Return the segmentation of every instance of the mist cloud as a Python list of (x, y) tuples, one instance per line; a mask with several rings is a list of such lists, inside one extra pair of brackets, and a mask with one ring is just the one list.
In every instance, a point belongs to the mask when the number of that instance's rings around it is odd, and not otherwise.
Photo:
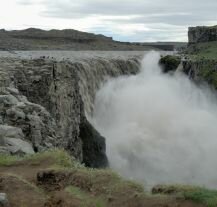
[(216, 124), (217, 120), (217, 109), (216, 98), (208, 88), (199, 88), (185, 76), (179, 72), (174, 75), (163, 74), (158, 64), (160, 56), (157, 52), (151, 52), (145, 56), (140, 72), (137, 76), (121, 77), (109, 80), (100, 90), (97, 94), (93, 116), (93, 122), (96, 128), (106, 137), (107, 151), (111, 167), (127, 178), (131, 178), (141, 182), (148, 188), (158, 184), (190, 184), (215, 188), (217, 187), (215, 160), (217, 155), (217, 140), (216, 136), (217, 132)]

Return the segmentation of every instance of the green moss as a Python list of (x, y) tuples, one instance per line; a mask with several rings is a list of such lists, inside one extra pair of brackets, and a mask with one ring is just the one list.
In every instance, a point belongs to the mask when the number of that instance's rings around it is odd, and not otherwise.
[(214, 42), (197, 43), (197, 44), (190, 45), (186, 52), (190, 57), (191, 59), (198, 60), (205, 59), (212, 60), (216, 60), (217, 58), (217, 41), (212, 41)]
[(179, 65), (181, 61), (181, 58), (178, 56), (167, 55), (167, 56), (162, 57), (159, 62), (163, 67), (163, 72), (167, 72), (176, 70)]
[(194, 201), (195, 202), (203, 204), (207, 206), (208, 207), (216, 207), (217, 205), (217, 190), (210, 190), (203, 188), (198, 188), (192, 191), (189, 191), (183, 192), (185, 199)]
[(216, 65), (217, 67), (217, 62), (211, 61), (205, 61), (205, 60), (199, 64), (199, 70), (198, 77), (202, 80), (206, 81), (209, 85), (215, 89), (217, 89), (217, 71), (215, 69)]
[(74, 168), (83, 167), (83, 166), (65, 151), (61, 149), (53, 149), (47, 151), (21, 157), (9, 155), (0, 154), (0, 166), (7, 166), (12, 165), (18, 162), (28, 162), (28, 164), (37, 165), (39, 165), (42, 161), (46, 161), (50, 160), (51, 163), (50, 163), (52, 167), (61, 168), (59, 169), (70, 168)]
[(154, 193), (167, 194), (172, 194), (178, 196), (180, 196), (185, 199), (188, 200), (201, 204), (202, 204), (208, 207), (216, 207), (217, 205), (217, 190), (211, 190), (200, 187), (195, 186), (181, 185), (161, 185), (163, 186), (158, 186), (156, 187), (157, 191)]
[(8, 155), (0, 154), (0, 166), (8, 166), (12, 165), (20, 159), (19, 157), (15, 156)]
[(77, 187), (73, 186), (68, 186), (65, 190), (69, 193), (74, 197), (78, 199), (79, 199), (80, 203), (81, 202), (80, 206), (85, 207), (91, 206), (98, 207), (102, 207), (106, 206), (106, 202), (101, 198), (100, 197), (90, 196), (90, 194), (88, 194)]
[(73, 167), (79, 163), (73, 158), (65, 151), (61, 149), (53, 149), (51, 150), (50, 150), (32, 155), (25, 158), (24, 159), (24, 160), (28, 160), (30, 163), (34, 163), (36, 164), (41, 162), (41, 160), (52, 159), (53, 161), (53, 165), (54, 165), (62, 167), (69, 168)]

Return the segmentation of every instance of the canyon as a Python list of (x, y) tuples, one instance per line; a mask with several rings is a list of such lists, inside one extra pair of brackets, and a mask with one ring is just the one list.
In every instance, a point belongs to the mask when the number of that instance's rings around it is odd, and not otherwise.
[[(22, 200), (25, 204), (33, 206), (74, 206), (81, 206), (84, 199), (91, 199), (83, 206), (151, 206), (178, 206), (189, 207), (209, 206), (205, 202), (195, 203), (194, 198), (196, 193), (213, 194), (207, 199), (215, 199), (216, 191), (198, 187), (186, 186), (186, 184), (199, 185), (215, 188), (213, 168), (209, 166), (215, 154), (214, 149), (210, 155), (201, 135), (208, 136), (214, 147), (215, 121), (215, 97), (217, 86), (216, 76), (217, 72), (215, 28), (189, 28), (189, 47), (182, 53), (174, 56), (174, 52), (160, 51), (151, 45), (120, 43), (114, 41), (109, 37), (84, 33), (72, 30), (57, 30), (45, 31), (31, 28), (23, 31), (0, 31), (0, 106), (0, 169), (2, 174), (0, 181), (0, 206), (3, 199), (7, 207), (7, 201), (16, 207), (22, 205), (14, 197), (15, 193), (31, 192), (30, 196)], [(201, 154), (201, 149), (208, 160), (202, 165), (206, 172), (206, 178), (202, 172), (193, 177), (191, 173), (200, 169), (197, 159)], [(208, 130), (203, 130), (204, 125), (198, 122), (192, 111), (204, 117)], [(199, 146), (194, 152), (187, 147), (192, 142)], [(109, 167), (130, 181), (126, 181), (111, 172)], [(182, 137), (183, 134), (187, 135), (177, 144), (175, 137)], [(155, 195), (147, 195), (144, 191), (144, 187)], [(93, 200), (93, 197), (102, 199), (106, 204)], [(22, 186), (17, 192), (13, 189), (13, 185)], [(161, 140), (155, 144), (156, 138), (161, 134)], [(172, 186), (176, 181), (184, 186)], [(164, 56), (170, 55), (165, 61), (160, 61)], [(163, 138), (168, 139), (170, 144), (163, 142)], [(173, 150), (174, 156), (170, 157), (170, 150)], [(171, 160), (171, 165), (167, 166), (167, 160)], [(137, 185), (134, 181), (140, 182), (143, 186)], [(186, 104), (191, 96), (190, 105)], [(147, 51), (155, 48), (156, 52)], [(85, 50), (102, 50), (100, 51), (83, 51)], [(166, 95), (170, 98), (163, 101)], [(184, 155), (178, 158), (179, 153)], [(180, 166), (175, 162), (179, 160)], [(159, 65), (159, 60), (164, 67)], [(194, 156), (190, 157), (191, 151)]]

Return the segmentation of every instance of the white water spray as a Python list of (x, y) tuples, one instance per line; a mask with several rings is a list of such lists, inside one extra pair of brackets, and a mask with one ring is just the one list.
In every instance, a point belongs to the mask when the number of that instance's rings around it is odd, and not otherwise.
[(200, 89), (182, 74), (178, 73), (172, 76), (168, 74), (163, 74), (158, 64), (160, 56), (157, 52), (151, 52), (143, 58), (141, 72), (135, 76), (121, 77), (109, 80), (101, 89), (97, 94), (95, 104), (93, 119), (95, 126), (106, 138), (107, 148), (107, 152), (111, 167), (124, 176), (131, 178), (144, 183), (148, 188), (156, 184), (175, 184), (179, 183), (184, 184), (204, 185), (210, 187), (217, 187), (217, 101), (208, 89)]

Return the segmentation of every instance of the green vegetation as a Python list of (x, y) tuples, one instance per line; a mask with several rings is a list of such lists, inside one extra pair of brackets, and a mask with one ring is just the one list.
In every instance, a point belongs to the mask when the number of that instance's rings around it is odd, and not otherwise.
[(23, 184), (24, 184), (30, 188), (31, 189), (38, 193), (42, 193), (41, 194), (43, 193), (43, 190), (39, 188), (35, 185), (32, 183), (28, 181), (22, 177), (18, 175), (9, 173), (8, 172), (7, 177), (9, 177), (17, 180)]
[(114, 202), (118, 207), (117, 203), (120, 201), (124, 202), (129, 199), (133, 199), (139, 197), (145, 196), (144, 187), (132, 181), (123, 180), (120, 176), (108, 169), (103, 170), (80, 168), (73, 172), (73, 181), (67, 190), (71, 190), (72, 194), (77, 194), (77, 196), (85, 197), (87, 195), (93, 195), (86, 199), (98, 204), (95, 206), (106, 206), (110, 202)]
[(8, 166), (12, 165), (19, 160), (19, 157), (15, 156), (8, 155), (0, 154), (0, 166)]
[(81, 167), (83, 166), (79, 163), (73, 158), (65, 151), (60, 149), (52, 149), (54, 150), (49, 150), (44, 152), (33, 154), (35, 155), (29, 155), (22, 157), (15, 156), (9, 155), (0, 154), (0, 166), (8, 166), (13, 165), (16, 163), (18, 163), (27, 162), (32, 165), (36, 165), (40, 164), (43, 160), (50, 160), (52, 164), (51, 168), (52, 167), (61, 168), (66, 168)]
[(209, 85), (215, 89), (217, 89), (217, 72), (215, 68), (217, 63), (213, 61), (209, 60), (205, 60), (203, 61), (199, 64), (198, 77), (203, 80), (207, 82)]
[[(95, 169), (87, 168), (80, 164), (67, 153), (63, 150), (56, 149), (36, 154), (22, 158), (12, 156), (0, 155), (0, 167), (3, 167), (5, 174), (5, 168), (8, 168), (8, 173), (4, 175), (6, 179), (11, 179), (15, 177), (17, 184), (20, 180), (27, 191), (31, 190), (33, 196), (36, 191), (37, 196), (44, 195), (43, 199), (46, 199), (46, 190), (49, 185), (53, 186), (54, 183), (45, 181), (45, 188), (43, 188), (43, 182), (38, 187), (32, 180), (37, 174), (31, 176), (29, 181), (26, 171), (33, 172), (32, 170), (33, 166), (36, 174), (39, 171), (46, 172), (54, 177), (58, 178), (59, 186), (62, 186), (61, 195), (63, 195), (63, 199), (71, 199), (78, 203), (78, 206), (85, 207), (123, 206), (127, 203), (131, 206), (136, 206), (142, 203), (148, 202), (152, 202), (157, 206), (161, 203), (173, 203), (171, 199), (175, 199), (179, 198), (180, 203), (184, 200), (200, 204), (207, 207), (217, 207), (217, 190), (210, 190), (200, 187), (180, 185), (172, 185), (168, 186), (164, 185), (153, 188), (152, 194), (145, 193), (143, 186), (132, 181), (128, 181), (120, 177), (120, 176), (109, 169)], [(10, 171), (10, 165), (14, 169), (19, 166), (25, 168), (23, 172), (14, 170)], [(11, 192), (14, 188), (11, 185)]]
[(155, 193), (166, 194), (171, 194), (176, 195), (185, 199), (185, 200), (189, 200), (194, 202), (197, 203), (202, 204), (208, 207), (216, 207), (217, 205), (217, 190), (209, 190), (202, 187), (189, 186), (185, 185), (172, 185), (166, 186), (168, 185), (164, 185), (156, 187), (157, 190), (153, 192)]
[(217, 89), (217, 41), (212, 41), (214, 42), (209, 42), (193, 44), (189, 46), (186, 52), (186, 54), (191, 61), (191, 64), (193, 69), (196, 74), (195, 75), (195, 79), (200, 81), (204, 81), (208, 83), (212, 88)]
[(52, 164), (52, 167), (70, 168), (80, 166), (80, 164), (72, 157), (65, 151), (61, 149), (58, 149), (54, 150), (49, 150), (44, 152), (33, 154), (35, 155), (28, 156), (23, 159), (26, 160), (33, 164), (37, 164), (41, 163), (42, 160), (51, 160)]
[(166, 55), (168, 56), (165, 56), (161, 58), (159, 63), (163, 66), (163, 72), (167, 73), (167, 72), (176, 70), (179, 65), (181, 61), (181, 58), (178, 56)]
[[(0, 166), (8, 166), (6, 167), (14, 166), (12, 167), (21, 165), (25, 168), (33, 168), (31, 167), (37, 168), (41, 170), (41, 166), (47, 166), (42, 168), (45, 171), (52, 171), (54, 174), (54, 176), (62, 175), (61, 177), (69, 176), (69, 181), (65, 187), (65, 192), (70, 193), (72, 197), (78, 199), (82, 207), (91, 206), (98, 207), (102, 207), (107, 206), (108, 202), (114, 202), (117, 207), (119, 201), (124, 202), (129, 199), (139, 196), (144, 196), (145, 194), (143, 186), (133, 182), (134, 181), (128, 181), (120, 177), (120, 176), (109, 169), (98, 169), (86, 168), (73, 158), (69, 154), (62, 150), (52, 150), (44, 152), (21, 158), (17, 157), (9, 156), (4, 156), (0, 155), (0, 160), (2, 160)], [(18, 178), (21, 178), (20, 174)]]
[(203, 188), (198, 188), (192, 191), (189, 191), (183, 192), (185, 199), (194, 201), (195, 202), (203, 204), (207, 206), (208, 207), (216, 207), (217, 205), (217, 190), (210, 190)]
[(198, 60), (205, 59), (216, 60), (217, 58), (217, 41), (212, 41), (214, 42), (209, 42), (193, 44), (189, 46), (186, 52), (190, 57), (192, 59)]
[(74, 197), (80, 200), (81, 202), (80, 206), (83, 207), (93, 206), (98, 207), (104, 207), (106, 206), (105, 201), (101, 198), (97, 198), (93, 196), (91, 196), (83, 191), (82, 191), (77, 187), (71, 186), (69, 186), (64, 190), (69, 193)]

